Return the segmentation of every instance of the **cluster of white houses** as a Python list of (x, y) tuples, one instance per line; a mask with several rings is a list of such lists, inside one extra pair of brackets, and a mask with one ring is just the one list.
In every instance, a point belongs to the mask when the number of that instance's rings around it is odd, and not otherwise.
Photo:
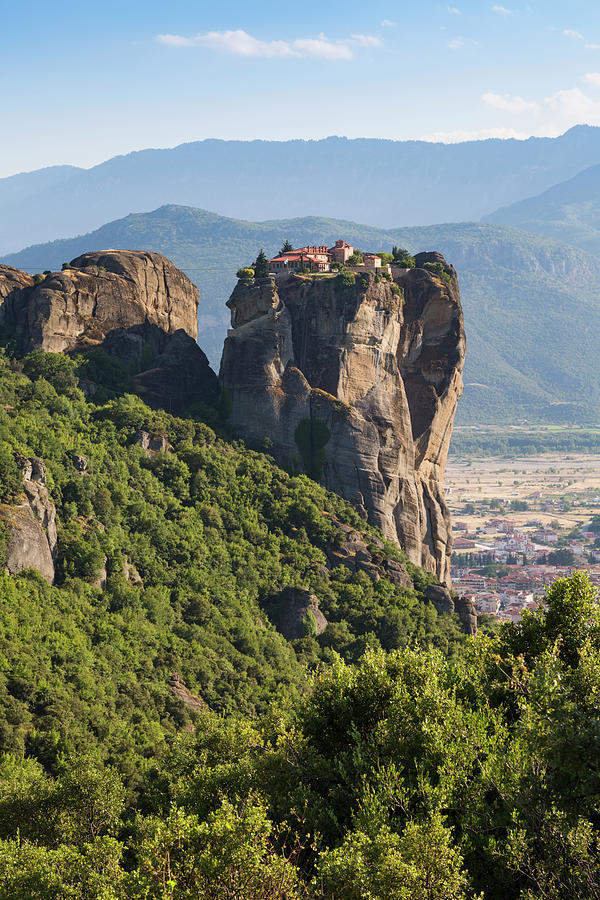
[[(331, 263), (347, 264), (348, 259), (354, 254), (354, 248), (343, 240), (337, 240), (334, 246), (330, 248), (325, 245), (315, 246), (308, 246), (284, 252), (269, 261), (269, 271), (274, 274), (282, 274), (304, 270), (319, 273), (331, 271)], [(362, 253), (363, 264), (359, 267), (369, 270), (378, 269), (382, 267), (381, 257), (373, 253)]]

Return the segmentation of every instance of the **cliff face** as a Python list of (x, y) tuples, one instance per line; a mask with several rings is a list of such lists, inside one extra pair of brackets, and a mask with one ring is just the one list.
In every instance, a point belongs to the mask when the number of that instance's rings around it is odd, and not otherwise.
[(53, 352), (69, 351), (87, 344), (100, 343), (112, 331), (146, 323), (155, 325), (168, 335), (180, 329), (195, 339), (197, 334), (198, 290), (175, 265), (158, 253), (130, 251), (89, 252), (73, 260), (71, 268), (49, 275), (37, 285), (30, 276), (9, 267), (0, 266), (0, 320), (12, 324), (22, 341), (24, 353), (37, 348)]
[(42, 460), (36, 457), (26, 458), (18, 454), (17, 462), (22, 471), (24, 495), (18, 505), (0, 504), (0, 521), (7, 533), (6, 560), (6, 571), (14, 575), (25, 568), (36, 568), (51, 584), (54, 579), (54, 558), (57, 546), (56, 511), (46, 485), (46, 469)]
[[(238, 284), (227, 304), (232, 310), (232, 327), (225, 342), (220, 378), (231, 406), (230, 425), (237, 434), (257, 446), (268, 446), (280, 463), (311, 475), (331, 490), (350, 500), (369, 520), (405, 549), (411, 561), (436, 574), (442, 582), (449, 581), (451, 529), (442, 483), (454, 415), (461, 391), (465, 341), (456, 273), (439, 254), (419, 254), (415, 270), (394, 269), (394, 283), (379, 279), (373, 274), (357, 274), (354, 284), (344, 283), (342, 277), (311, 279), (293, 275), (282, 279)], [(421, 267), (428, 263), (441, 263), (439, 276)]]
[(15, 340), (24, 354), (34, 350), (57, 352), (84, 351), (100, 346), (108, 354), (116, 357), (134, 373), (135, 388), (150, 404), (161, 405), (174, 411), (197, 400), (212, 401), (216, 399), (217, 383), (204, 354), (196, 344), (199, 291), (174, 264), (158, 253), (131, 251), (103, 251), (87, 253), (73, 260), (70, 268), (48, 275), (37, 284), (31, 276), (10, 267), (0, 266), (0, 327)]

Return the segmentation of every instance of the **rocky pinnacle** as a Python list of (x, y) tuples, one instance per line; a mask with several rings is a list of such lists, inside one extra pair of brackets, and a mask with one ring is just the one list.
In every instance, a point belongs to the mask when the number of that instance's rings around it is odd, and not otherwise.
[(403, 547), (411, 561), (448, 583), (452, 540), (450, 516), (444, 497), (443, 478), (455, 411), (461, 394), (465, 341), (457, 273), (437, 252), (418, 254), (415, 269), (392, 268), (393, 282), (373, 273), (317, 278), (293, 275), (238, 283), (228, 303), (233, 321), (223, 350), (220, 379), (230, 409), (229, 426), (253, 446), (267, 447), (281, 464), (294, 471), (306, 473), (348, 500), (389, 539)]

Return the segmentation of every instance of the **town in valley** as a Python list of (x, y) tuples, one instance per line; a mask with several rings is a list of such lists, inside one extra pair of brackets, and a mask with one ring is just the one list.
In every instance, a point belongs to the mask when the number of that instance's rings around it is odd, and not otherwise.
[(455, 592), (474, 601), (478, 614), (518, 622), (524, 609), (535, 609), (543, 600), (547, 586), (577, 570), (586, 570), (593, 584), (600, 586), (600, 457), (596, 454), (544, 454), (539, 456), (467, 458), (450, 457), (446, 471), (445, 484), (447, 501), (453, 517), (452, 585)]

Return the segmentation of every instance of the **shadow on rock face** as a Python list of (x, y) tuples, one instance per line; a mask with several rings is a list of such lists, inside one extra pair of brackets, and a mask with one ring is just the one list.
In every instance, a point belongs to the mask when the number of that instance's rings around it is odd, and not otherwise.
[(293, 275), (239, 282), (228, 301), (232, 325), (224, 345), (219, 379), (229, 401), (228, 424), (233, 434), (260, 448), (267, 437), (276, 462), (293, 472), (302, 471), (353, 504), (358, 513), (404, 549), (410, 562), (436, 575), (441, 582), (450, 585), (451, 523), (443, 489), (443, 478), (455, 411), (461, 393), (465, 340), (457, 274), (439, 253), (419, 254), (416, 269), (391, 268), (385, 278), (373, 272), (350, 272), (316, 278)]
[(478, 631), (478, 622), (477, 615), (474, 603), (470, 598), (464, 597), (458, 597), (454, 598), (448, 589), (441, 585), (430, 584), (426, 590), (426, 597), (436, 608), (439, 614), (447, 614), (456, 613), (459, 618), (462, 630), (468, 635), (475, 635)]
[(213, 407), (217, 402), (219, 394), (218, 378), (210, 367), (206, 356), (194, 339), (181, 328), (171, 335), (154, 325), (147, 323), (124, 329), (116, 329), (110, 332), (100, 346), (91, 355), (100, 351), (118, 362), (130, 376), (129, 389), (139, 395), (149, 406), (163, 408), (169, 412), (178, 413), (199, 402)]
[(271, 614), (278, 630), (287, 640), (295, 640), (310, 635), (320, 635), (328, 625), (327, 620), (319, 608), (319, 602), (316, 596), (306, 589), (291, 587), (286, 587), (278, 594), (271, 598)]
[(36, 351), (83, 354), (85, 361), (82, 388), (91, 397), (100, 387), (115, 393), (136, 392), (150, 405), (177, 413), (197, 403), (214, 405), (218, 397), (218, 382), (203, 352), (196, 343), (199, 291), (181, 270), (160, 254), (141, 251), (110, 250), (86, 253), (74, 260), (62, 270), (37, 279), (10, 267), (0, 266), (0, 330), (21, 355)]

